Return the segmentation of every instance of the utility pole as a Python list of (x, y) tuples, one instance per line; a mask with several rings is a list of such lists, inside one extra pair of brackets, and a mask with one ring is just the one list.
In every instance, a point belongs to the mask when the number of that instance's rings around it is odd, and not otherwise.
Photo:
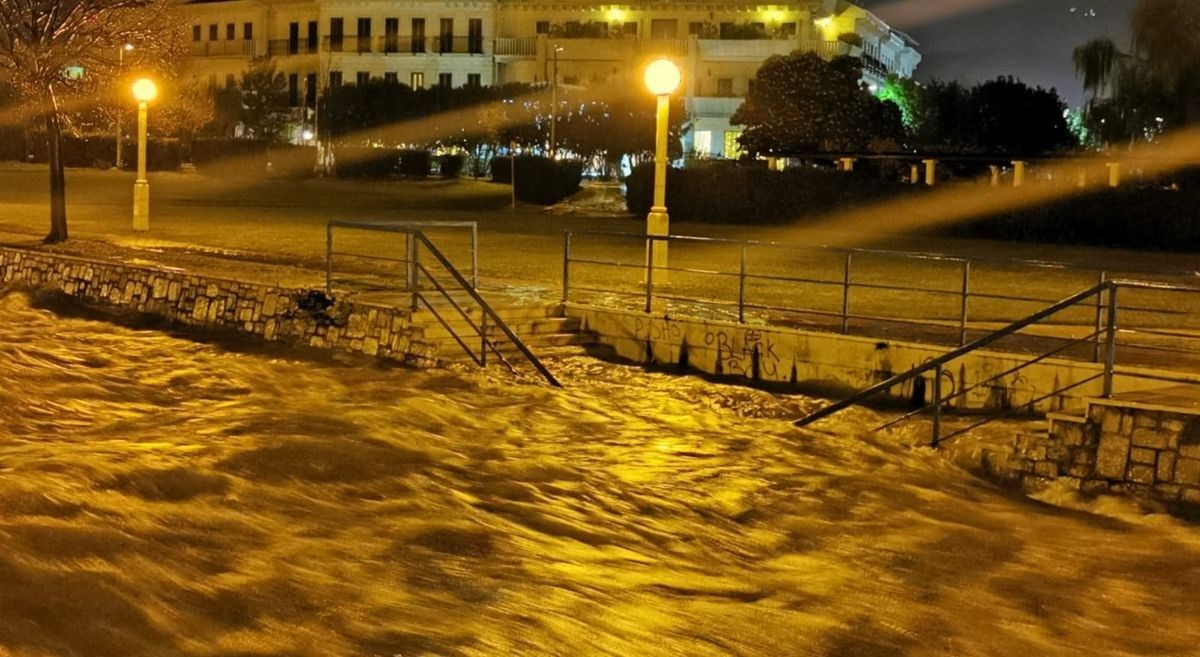
[[(123, 167), (123, 159), (122, 116), (123, 104), (118, 104), (116, 116), (115, 167), (119, 170)], [(123, 63), (125, 52), (134, 50), (134, 45), (127, 43), (118, 49), (119, 56), (118, 79), (118, 86), (124, 83), (119, 79), (123, 74)]]
[(551, 89), (551, 118), (549, 151), (551, 160), (556, 158), (557, 146), (556, 132), (557, 126), (557, 89), (558, 67), (558, 55), (564, 49), (556, 43), (553, 47), (553, 59)]

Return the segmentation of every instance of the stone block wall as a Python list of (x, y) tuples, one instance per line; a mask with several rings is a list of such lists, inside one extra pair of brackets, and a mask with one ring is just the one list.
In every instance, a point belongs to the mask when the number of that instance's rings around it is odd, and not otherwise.
[(1071, 478), (1081, 490), (1092, 491), (1116, 489), (1200, 508), (1200, 411), (1111, 400), (1091, 400), (1085, 418), (1049, 417), (1049, 434), (1034, 436), (1024, 435), (1016, 437), (1012, 457), (1004, 467), (1029, 485), (1061, 478)]
[(14, 283), (57, 290), (86, 302), (134, 310), (192, 326), (231, 330), (278, 342), (357, 353), (420, 365), (431, 364), (435, 351), (420, 342), (421, 330), (411, 324), (411, 314), (403, 309), (329, 299), (322, 291), (291, 289), (255, 283), (194, 275), (181, 271), (93, 260), (0, 246), (0, 279), (6, 284)]

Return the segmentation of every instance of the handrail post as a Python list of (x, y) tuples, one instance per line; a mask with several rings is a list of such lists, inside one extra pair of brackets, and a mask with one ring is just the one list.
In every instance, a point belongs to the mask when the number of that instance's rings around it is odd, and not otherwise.
[(333, 226), (332, 222), (327, 225), (326, 254), (326, 281), (325, 290), (327, 295), (332, 294), (332, 266), (333, 244)]
[(415, 289), (416, 273), (416, 264), (414, 260), (415, 240), (411, 230), (405, 231), (405, 250), (406, 272), (406, 290), (411, 292)]
[(655, 236), (648, 236), (647, 253), (646, 283), (645, 290), (645, 312), (649, 315), (652, 311), (653, 287), (654, 268), (653, 264), (654, 260), (654, 256)]
[(943, 368), (939, 364), (935, 369), (935, 376), (933, 381), (932, 392), (933, 414), (931, 447), (936, 448), (939, 446), (941, 430), (941, 385)]
[(961, 295), (960, 320), (960, 336), (959, 347), (966, 345), (969, 297), (970, 259), (963, 259)]
[(481, 309), (480, 334), (481, 343), (480, 360), (480, 364), (485, 367), (487, 362), (488, 341), (486, 336), (487, 330), (487, 313)]
[(738, 323), (745, 323), (745, 290), (747, 263), (747, 246), (742, 243), (741, 250), (739, 277), (738, 308)]
[(411, 252), (411, 268), (412, 273), (411, 282), (411, 308), (413, 312), (417, 311), (419, 306), (419, 282), (418, 278), (419, 246), (417, 237), (421, 233), (415, 230), (410, 236), (412, 245)]
[(478, 290), (479, 277), (477, 240), (478, 234), (477, 223), (472, 222), (471, 229), (471, 249), (472, 271), (472, 288)]
[(569, 299), (569, 276), (570, 264), (571, 242), (571, 231), (567, 229), (564, 233), (564, 239), (562, 277), (562, 302), (567, 303)]
[[(1095, 327), (1096, 333), (1094, 341), (1093, 358), (1093, 363), (1099, 363), (1100, 361), (1102, 338), (1104, 331), (1104, 318), (1103, 314), (1104, 302), (1104, 289), (1097, 290), (1095, 309)], [(1098, 286), (1103, 286), (1107, 279), (1107, 272), (1103, 270), (1099, 273)]]
[(1117, 288), (1116, 284), (1110, 284), (1108, 290), (1108, 302), (1106, 348), (1104, 373), (1103, 394), (1104, 398), (1111, 398), (1113, 394), (1113, 376), (1114, 372), (1117, 334)]
[(845, 255), (844, 264), (843, 290), (842, 309), (842, 321), (841, 330), (842, 334), (848, 334), (848, 316), (850, 295), (852, 252), (847, 251)]

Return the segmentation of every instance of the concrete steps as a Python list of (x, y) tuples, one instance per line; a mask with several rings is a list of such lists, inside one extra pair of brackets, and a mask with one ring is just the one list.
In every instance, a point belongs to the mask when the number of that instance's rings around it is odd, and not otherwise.
[[(580, 319), (563, 316), (562, 304), (505, 305), (493, 308), (507, 325), (535, 355), (565, 356), (586, 354), (589, 348), (597, 343), (597, 337), (594, 333), (582, 331)], [(471, 360), (454, 337), (455, 333), (477, 354), (480, 347), (480, 338), (460, 312), (444, 300), (434, 305), (445, 324), (427, 309), (413, 313), (412, 324), (421, 330), (416, 339), (433, 350), (439, 359), (454, 362)], [(490, 318), (485, 325), (486, 336), (507, 359), (521, 360), (520, 351)], [(483, 324), (483, 312), (473, 302), (463, 301), (460, 305), (475, 326)]]

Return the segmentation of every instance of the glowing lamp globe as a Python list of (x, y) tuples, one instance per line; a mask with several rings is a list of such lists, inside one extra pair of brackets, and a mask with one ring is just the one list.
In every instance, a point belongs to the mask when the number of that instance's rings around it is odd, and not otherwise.
[(670, 95), (677, 90), (681, 82), (682, 76), (679, 67), (668, 59), (662, 58), (654, 61), (645, 69), (644, 80), (647, 88), (655, 95), (660, 96)]
[(158, 90), (156, 84), (150, 79), (143, 78), (136, 81), (132, 87), (132, 92), (134, 99), (141, 103), (147, 103), (152, 101), (158, 96)]

